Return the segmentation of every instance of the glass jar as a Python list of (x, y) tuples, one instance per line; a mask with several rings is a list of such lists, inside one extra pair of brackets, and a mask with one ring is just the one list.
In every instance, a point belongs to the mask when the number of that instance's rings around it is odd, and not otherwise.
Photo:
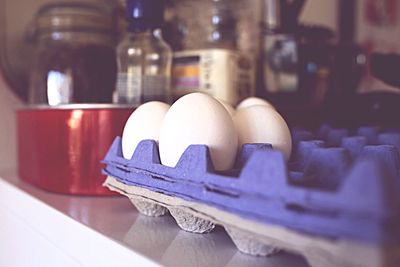
[(254, 95), (255, 91), (256, 66), (259, 49), (259, 23), (261, 16), (261, 0), (205, 0), (201, 1), (191, 0), (175, 0), (171, 2), (172, 8), (167, 12), (166, 39), (175, 51), (172, 68), (172, 79), (171, 94), (175, 100), (183, 95), (194, 92), (203, 92), (234, 105), (246, 97)]
[(222, 48), (239, 50), (244, 53), (258, 54), (259, 44), (259, 25), (261, 17), (261, 9), (262, 1), (258, 0), (206, 0), (202, 1), (194, 0), (173, 0), (172, 2), (175, 12), (171, 15), (169, 20), (174, 20), (176, 29), (170, 31), (174, 34), (167, 41), (173, 44), (178, 43), (180, 38), (180, 45), (179, 50), (185, 50), (211, 48)]
[(111, 10), (99, 5), (75, 2), (63, 2), (54, 4), (48, 4), (42, 7), (36, 14), (35, 29), (36, 53), (30, 77), (29, 104), (47, 104), (52, 106), (61, 104), (80, 103), (112, 103), (113, 94), (116, 80), (116, 62), (113, 19)]

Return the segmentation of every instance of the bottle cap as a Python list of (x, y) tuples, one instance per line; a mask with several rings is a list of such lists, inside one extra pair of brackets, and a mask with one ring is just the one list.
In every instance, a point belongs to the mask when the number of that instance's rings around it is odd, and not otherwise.
[(127, 18), (129, 23), (128, 28), (129, 31), (140, 31), (158, 28), (162, 26), (164, 19), (164, 0), (126, 0), (127, 14)]

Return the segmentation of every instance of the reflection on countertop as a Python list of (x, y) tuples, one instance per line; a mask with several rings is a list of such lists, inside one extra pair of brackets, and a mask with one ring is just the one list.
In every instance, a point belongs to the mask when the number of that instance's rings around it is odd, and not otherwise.
[(111, 239), (146, 257), (166, 266), (272, 266), (291, 266), (304, 267), (308, 266), (302, 257), (284, 252), (279, 253), (270, 257), (257, 257), (246, 255), (238, 251), (223, 228), (217, 226), (212, 233), (204, 234), (194, 234), (180, 230), (171, 216), (165, 216), (154, 218), (140, 215), (126, 197), (94, 197), (62, 195), (43, 191), (20, 180), (14, 171), (0, 173), (1, 179), (51, 207)]

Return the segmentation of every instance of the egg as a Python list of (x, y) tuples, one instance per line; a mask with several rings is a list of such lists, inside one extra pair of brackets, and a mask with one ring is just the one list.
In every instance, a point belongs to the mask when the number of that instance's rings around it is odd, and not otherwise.
[(159, 147), (161, 163), (166, 166), (175, 167), (183, 153), (190, 145), (194, 144), (207, 145), (209, 149), (212, 162), (215, 169), (220, 171), (231, 169), (235, 161), (237, 150), (238, 139), (232, 119), (228, 112), (220, 102), (208, 95), (201, 93), (194, 93), (183, 96), (174, 103), (166, 114), (160, 130)]
[(248, 97), (239, 103), (236, 109), (238, 110), (241, 109), (246, 108), (252, 106), (260, 105), (269, 107), (275, 109), (273, 105), (267, 101), (263, 99), (255, 97)]
[(131, 159), (134, 152), (136, 148), (140, 141), (148, 139), (158, 141), (160, 129), (163, 119), (170, 107), (170, 105), (160, 102), (156, 101), (152, 101), (141, 105), (132, 113), (125, 124), (122, 136), (122, 154), (125, 159)]
[(290, 157), (292, 146), (291, 134), (285, 121), (276, 110), (264, 105), (264, 106), (257, 105), (237, 110), (233, 119), (238, 134), (239, 142), (239, 148), (241, 148), (243, 144), (250, 143), (267, 143), (271, 144), (273, 148), (282, 151), (287, 161)]
[(225, 101), (220, 99), (217, 99), (224, 107), (228, 112), (231, 116), (232, 118), (233, 114), (234, 116), (235, 110), (232, 105)]

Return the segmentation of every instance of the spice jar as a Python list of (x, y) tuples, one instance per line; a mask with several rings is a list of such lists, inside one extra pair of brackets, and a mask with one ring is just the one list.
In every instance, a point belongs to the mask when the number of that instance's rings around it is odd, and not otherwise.
[(36, 45), (35, 59), (31, 70), (29, 100), (29, 104), (47, 104), (51, 106), (63, 104), (78, 103), (111, 103), (116, 81), (116, 61), (112, 11), (100, 5), (78, 2), (61, 2), (44, 5), (36, 14), (34, 37)]
[(206, 0), (202, 1), (190, 0), (172, 0), (173, 8), (169, 13), (166, 34), (167, 40), (175, 51), (172, 66), (172, 85), (171, 91), (172, 97), (176, 99), (188, 93), (197, 92), (204, 92), (231, 104), (235, 105), (243, 99), (255, 93), (256, 62), (259, 48), (259, 22), (261, 15), (261, 0)]

